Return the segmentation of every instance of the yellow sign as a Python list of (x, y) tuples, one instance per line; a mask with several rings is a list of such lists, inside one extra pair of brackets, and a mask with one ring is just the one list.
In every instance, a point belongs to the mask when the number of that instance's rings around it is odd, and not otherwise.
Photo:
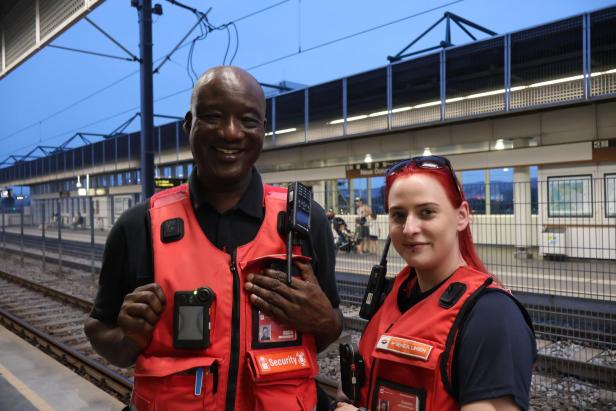
[(186, 182), (187, 180), (183, 178), (154, 178), (155, 188), (162, 189), (164, 189), (178, 186)]

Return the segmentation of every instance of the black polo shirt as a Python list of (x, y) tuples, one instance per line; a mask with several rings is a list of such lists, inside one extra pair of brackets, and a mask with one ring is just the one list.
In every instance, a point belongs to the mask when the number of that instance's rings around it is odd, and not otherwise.
[[(152, 246), (149, 223), (147, 218), (148, 202), (136, 205), (121, 215), (112, 228), (106, 241), (99, 281), (99, 286), (91, 316), (101, 321), (114, 324), (125, 296), (138, 286), (152, 282), (153, 276)], [(262, 180), (257, 170), (253, 168), (251, 180), (245, 192), (236, 206), (221, 214), (210, 204), (197, 179), (194, 170), (189, 179), (191, 200), (199, 225), (210, 242), (220, 249), (229, 252), (233, 249), (249, 242), (256, 236), (264, 217)], [(339, 301), (335, 280), (335, 252), (331, 230), (323, 209), (313, 200), (311, 211), (311, 231), (310, 235), (313, 255), (313, 268), (321, 287), (334, 307), (338, 307)]]

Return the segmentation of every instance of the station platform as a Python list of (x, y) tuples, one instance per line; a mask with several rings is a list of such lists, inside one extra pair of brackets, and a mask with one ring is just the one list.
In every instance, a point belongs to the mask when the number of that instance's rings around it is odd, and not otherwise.
[(125, 405), (91, 383), (37, 349), (0, 325), (0, 393), (0, 410), (6, 411), (55, 410), (122, 410)]

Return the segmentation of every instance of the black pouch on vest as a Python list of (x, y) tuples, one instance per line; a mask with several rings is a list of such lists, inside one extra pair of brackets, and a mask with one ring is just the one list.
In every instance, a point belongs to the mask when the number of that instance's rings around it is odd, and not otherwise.
[(344, 393), (352, 402), (358, 401), (360, 390), (364, 383), (365, 375), (364, 362), (359, 352), (357, 345), (353, 343), (349, 344), (339, 344), (340, 362), (341, 386)]

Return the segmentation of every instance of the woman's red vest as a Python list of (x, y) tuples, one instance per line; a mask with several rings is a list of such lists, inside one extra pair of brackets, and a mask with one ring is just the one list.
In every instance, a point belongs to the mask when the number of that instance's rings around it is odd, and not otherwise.
[[(132, 407), (140, 411), (151, 410), (312, 410), (317, 403), (314, 377), (318, 372), (316, 347), (313, 335), (301, 334), (289, 327), (277, 323), (251, 305), (244, 284), (249, 273), (256, 273), (276, 257), (280, 259), (285, 252), (285, 243), (278, 233), (277, 220), (279, 212), (286, 210), (286, 189), (264, 185), (264, 199), (265, 217), (255, 238), (250, 242), (233, 250), (221, 251), (208, 240), (201, 228), (194, 213), (187, 184), (155, 194), (151, 199), (149, 214), (152, 235), (155, 282), (161, 286), (166, 296), (166, 305), (159, 321), (154, 329), (151, 342), (138, 358), (135, 367)], [(191, 291), (204, 286), (209, 287), (216, 295), (210, 310), (210, 346), (203, 349), (175, 349), (173, 343), (174, 293), (178, 291)], [(183, 235), (165, 239), (163, 224), (173, 219), (182, 219)]]
[[(358, 404), (374, 411), (396, 409), (431, 411), (457, 410), (461, 407), (456, 401), (454, 388), (451, 383), (453, 351), (462, 320), (484, 290), (489, 287), (510, 294), (494, 282), (492, 277), (467, 266), (458, 268), (438, 289), (402, 314), (397, 305), (398, 292), (412, 273), (408, 266), (400, 272), (382, 306), (366, 326), (361, 339), (359, 349), (365, 363), (365, 381)], [(418, 279), (415, 277), (406, 282), (410, 290)]]

